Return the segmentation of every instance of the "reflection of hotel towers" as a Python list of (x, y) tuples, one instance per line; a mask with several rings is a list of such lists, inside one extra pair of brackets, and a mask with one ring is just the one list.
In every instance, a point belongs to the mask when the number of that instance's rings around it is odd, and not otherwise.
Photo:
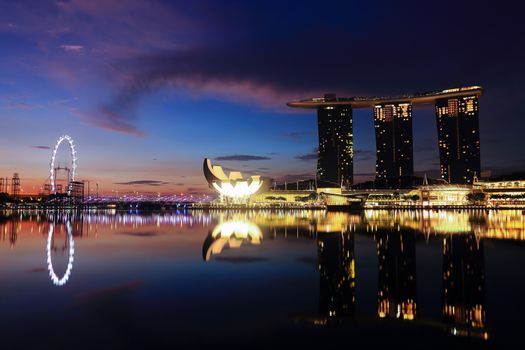
[(334, 317), (351, 315), (355, 310), (355, 269), (354, 246), (354, 237), (352, 233), (348, 232), (319, 232), (317, 240), (318, 246), (318, 257), (320, 276), (320, 312), (330, 317)]
[(472, 233), (460, 235), (456, 234), (447, 236), (444, 240), (443, 255), (443, 312), (444, 320), (453, 325), (453, 334), (466, 335), (476, 335), (487, 338), (488, 334), (485, 331), (486, 316), (485, 303), (485, 276), (483, 242)]
[(411, 320), (415, 318), (416, 314), (416, 265), (415, 232), (407, 230), (403, 231), (380, 230), (374, 234), (377, 245), (378, 263), (378, 316), (381, 318), (387, 317)]

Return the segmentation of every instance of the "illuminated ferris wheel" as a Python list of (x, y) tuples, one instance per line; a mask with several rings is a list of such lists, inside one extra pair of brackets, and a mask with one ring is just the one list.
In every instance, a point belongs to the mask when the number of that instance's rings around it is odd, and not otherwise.
[[(62, 135), (57, 141), (53, 150), (50, 165), (50, 181), (51, 193), (55, 194), (58, 190), (57, 179), (57, 173), (60, 171), (65, 171), (67, 174), (67, 184), (66, 182), (68, 196), (71, 193), (70, 184), (75, 181), (75, 177), (77, 165), (77, 160), (75, 147), (73, 139), (68, 135)], [(56, 159), (57, 155), (57, 152), (64, 141), (68, 142), (70, 153), (70, 164), (66, 164), (62, 166), (57, 165)]]

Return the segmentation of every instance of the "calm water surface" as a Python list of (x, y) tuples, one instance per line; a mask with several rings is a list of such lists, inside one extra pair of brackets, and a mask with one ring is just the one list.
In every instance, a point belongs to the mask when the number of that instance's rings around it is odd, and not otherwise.
[(372, 211), (354, 214), (317, 211), (259, 212), (198, 212), (154, 214), (122, 213), (47, 214), (36, 212), (0, 215), (0, 326), (4, 348), (143, 348), (163, 345), (173, 347), (235, 347), (266, 348), (281, 345), (324, 348), (376, 344), (409, 347), (458, 347), (471, 346), (492, 348), (509, 344), (522, 345), (525, 308), (525, 215), (520, 211)]

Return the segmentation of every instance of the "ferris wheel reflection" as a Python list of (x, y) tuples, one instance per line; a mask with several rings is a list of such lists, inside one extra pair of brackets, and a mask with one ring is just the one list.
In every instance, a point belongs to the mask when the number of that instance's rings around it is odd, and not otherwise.
[(61, 286), (65, 285), (68, 281), (73, 267), (74, 257), (74, 243), (72, 226), (71, 221), (67, 220), (65, 224), (66, 230), (66, 240), (63, 249), (68, 251), (68, 261), (66, 270), (64, 274), (59, 278), (56, 273), (54, 269), (51, 254), (52, 250), (56, 250), (54, 238), (55, 225), (54, 223), (50, 223), (48, 234), (47, 245), (47, 265), (49, 273), (50, 278), (52, 282), (55, 286)]

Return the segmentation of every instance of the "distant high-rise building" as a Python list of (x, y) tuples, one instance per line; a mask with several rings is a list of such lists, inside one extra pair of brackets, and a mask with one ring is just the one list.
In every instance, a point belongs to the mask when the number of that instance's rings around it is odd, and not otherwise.
[(20, 178), (18, 173), (14, 173), (12, 180), (12, 184), (11, 186), (12, 190), (12, 194), (13, 198), (17, 199), (20, 193)]
[(436, 100), (436, 114), (438, 134), (438, 140), (440, 159), (440, 169), (442, 178), (451, 183), (472, 183), (474, 174), (480, 174), (480, 145), (479, 132), (478, 99), (476, 95), (471, 96), (457, 97)]
[(376, 180), (383, 180), (377, 184), (383, 187), (400, 187), (413, 186), (414, 164), (413, 156), (412, 105), (419, 104), (435, 104), (438, 130), (441, 171), (442, 177), (451, 183), (471, 183), (475, 173), (480, 174), (480, 151), (478, 105), (478, 99), (484, 90), (478, 85), (431, 92), (422, 92), (397, 96), (389, 96), (349, 97), (337, 98), (335, 94), (327, 94), (323, 97), (288, 102), (287, 106), (299, 108), (315, 108), (318, 112), (319, 145), (317, 171), (317, 179), (328, 183), (347, 186), (353, 184), (353, 155), (352, 110), (358, 108), (373, 108), (376, 133), (377, 158), (376, 169)]
[(413, 158), (412, 116), (412, 105), (408, 103), (386, 104), (379, 104), (374, 106), (374, 120), (376, 140), (376, 180), (384, 180), (404, 176), (413, 176), (414, 167)]
[[(323, 106), (318, 108), (318, 128), (319, 142), (317, 172), (317, 180), (334, 185), (350, 186), (353, 182), (353, 142), (352, 119), (352, 109), (350, 105), (338, 105), (336, 106)], [(335, 100), (335, 95), (325, 95), (325, 101)]]

